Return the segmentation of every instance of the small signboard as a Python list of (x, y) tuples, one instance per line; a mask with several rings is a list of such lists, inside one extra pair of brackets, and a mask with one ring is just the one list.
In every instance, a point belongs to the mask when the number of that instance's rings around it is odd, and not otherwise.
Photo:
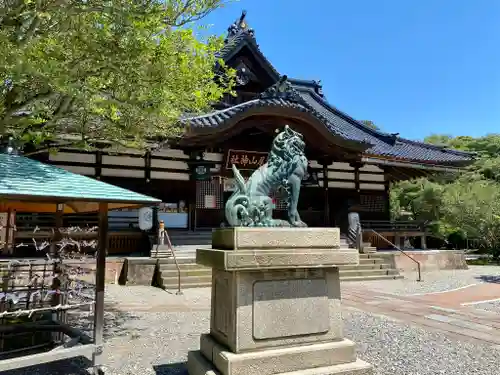
[(265, 164), (267, 160), (268, 156), (268, 152), (261, 152), (240, 150), (236, 150), (230, 149), (227, 154), (226, 161), (226, 169), (230, 170), (233, 164), (240, 170), (254, 170)]
[(192, 172), (193, 176), (195, 180), (200, 181), (210, 180), (211, 178), (211, 173), (210, 168), (214, 166), (214, 163), (210, 162), (196, 162), (191, 164)]
[(217, 207), (216, 202), (216, 196), (212, 195), (205, 195), (204, 200), (204, 208), (215, 208)]

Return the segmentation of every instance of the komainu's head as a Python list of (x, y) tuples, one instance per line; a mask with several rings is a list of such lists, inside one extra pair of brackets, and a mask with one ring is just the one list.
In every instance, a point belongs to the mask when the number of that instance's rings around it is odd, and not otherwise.
[(293, 130), (287, 125), (286, 125), (283, 131), (278, 134), (275, 138), (273, 142), (271, 151), (270, 156), (276, 156), (282, 158), (280, 159), (289, 160), (295, 156), (298, 155), (304, 154), (305, 144), (302, 134), (299, 133)]

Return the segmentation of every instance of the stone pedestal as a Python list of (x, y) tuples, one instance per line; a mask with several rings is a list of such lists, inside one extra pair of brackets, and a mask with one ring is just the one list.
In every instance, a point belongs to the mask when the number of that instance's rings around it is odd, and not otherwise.
[(212, 267), (212, 297), (210, 334), (201, 335), (200, 351), (188, 353), (188, 370), (190, 375), (325, 375), (332, 374), (369, 375), (373, 374), (371, 365), (356, 358), (355, 344), (343, 337), (340, 297), (339, 265), (356, 265), (360, 261), (357, 249), (341, 248), (339, 228), (241, 228), (217, 229), (213, 234), (212, 249), (197, 249), (197, 263)]

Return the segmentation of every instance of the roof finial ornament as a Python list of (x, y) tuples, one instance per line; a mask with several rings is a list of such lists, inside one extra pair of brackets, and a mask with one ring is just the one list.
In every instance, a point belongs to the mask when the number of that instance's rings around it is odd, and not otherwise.
[(245, 32), (249, 34), (249, 35), (253, 37), (254, 35), (254, 30), (248, 27), (248, 25), (245, 18), (246, 18), (247, 11), (243, 10), (241, 15), (239, 19), (234, 22), (228, 29), (228, 38), (232, 37), (234, 36), (240, 32)]
[(241, 29), (246, 29), (247, 27), (247, 23), (246, 25), (245, 19), (247, 12), (246, 10), (243, 10), (239, 20), (238, 23), (238, 27)]
[(289, 81), (287, 75), (283, 75), (275, 84), (271, 86), (259, 95), (261, 99), (274, 98), (281, 98), (289, 100), (298, 102), (302, 101), (300, 96)]

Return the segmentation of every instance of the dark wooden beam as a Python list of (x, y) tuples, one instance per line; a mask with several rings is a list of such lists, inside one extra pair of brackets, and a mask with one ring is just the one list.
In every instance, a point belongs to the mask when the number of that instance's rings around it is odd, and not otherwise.
[(101, 150), (97, 150), (99, 151), (96, 151), (96, 155), (95, 172), (95, 177), (98, 179), (100, 179), (102, 175), (102, 156), (103, 152)]
[(326, 164), (326, 161), (323, 161), (323, 179), (324, 201), (325, 206), (324, 215), (324, 224), (327, 228), (330, 224), (330, 211), (329, 198), (328, 177), (328, 165), (330, 164)]
[(152, 160), (151, 152), (149, 151), (145, 153), (145, 174), (146, 182), (149, 182), (151, 178), (151, 158)]
[(103, 203), (99, 203), (98, 224), (98, 239), (96, 259), (95, 301), (94, 322), (94, 343), (98, 348), (97, 350), (100, 355), (102, 352), (104, 319), (104, 303), (105, 283), (106, 261), (106, 257), (108, 249), (108, 203)]

